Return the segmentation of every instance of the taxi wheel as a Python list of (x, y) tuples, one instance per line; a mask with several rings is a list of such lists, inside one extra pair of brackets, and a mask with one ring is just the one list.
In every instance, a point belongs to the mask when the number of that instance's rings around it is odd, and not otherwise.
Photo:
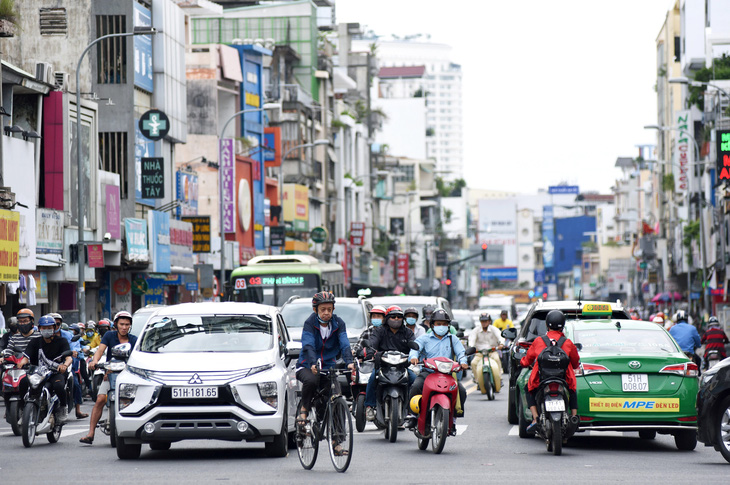
[(697, 444), (697, 436), (695, 430), (683, 430), (675, 433), (674, 436), (675, 440), (675, 444), (679, 450), (686, 451), (690, 451), (694, 450)]
[(718, 409), (716, 420), (714, 421), (715, 431), (715, 445), (726, 461), (730, 462), (730, 435), (725, 431), (730, 425), (730, 396), (727, 396), (722, 400)]

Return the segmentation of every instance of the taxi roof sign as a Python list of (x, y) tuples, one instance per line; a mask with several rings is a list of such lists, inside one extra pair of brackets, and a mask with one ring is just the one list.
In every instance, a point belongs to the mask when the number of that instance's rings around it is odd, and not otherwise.
[(610, 317), (612, 314), (612, 308), (610, 303), (591, 303), (583, 305), (582, 310), (582, 315), (595, 317), (606, 316)]

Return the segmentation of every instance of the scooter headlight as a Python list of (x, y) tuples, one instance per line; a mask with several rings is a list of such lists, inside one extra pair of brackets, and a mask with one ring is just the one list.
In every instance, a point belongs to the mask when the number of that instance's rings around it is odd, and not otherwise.
[(114, 361), (110, 363), (109, 363), (107, 367), (107, 369), (113, 372), (120, 372), (124, 370), (126, 366), (125, 362), (120, 362)]

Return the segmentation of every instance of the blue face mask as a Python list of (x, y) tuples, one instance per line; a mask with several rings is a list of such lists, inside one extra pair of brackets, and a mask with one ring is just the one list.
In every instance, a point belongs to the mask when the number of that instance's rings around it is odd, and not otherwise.
[(447, 334), (449, 330), (449, 326), (443, 326), (439, 325), (441, 326), (433, 326), (433, 330), (437, 336), (443, 336)]
[(376, 327), (378, 327), (382, 325), (382, 319), (380, 318), (372, 318), (371, 321), (372, 325)]
[(322, 320), (319, 316), (317, 316), (319, 323), (323, 326), (327, 326), (329, 323), (329, 321)]
[(406, 319), (406, 323), (409, 325), (415, 325), (417, 321), (417, 319), (413, 317), (407, 317)]
[(90, 338), (93, 337), (94, 333), (93, 331), (87, 331), (86, 334), (86, 336)]

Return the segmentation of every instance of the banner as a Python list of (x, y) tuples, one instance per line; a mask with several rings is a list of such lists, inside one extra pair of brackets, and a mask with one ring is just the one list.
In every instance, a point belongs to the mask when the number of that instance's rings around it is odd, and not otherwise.
[(234, 139), (221, 139), (219, 143), (219, 155), (220, 167), (222, 182), (223, 214), (223, 229), (225, 233), (231, 233), (235, 232), (234, 219)]
[(14, 211), (0, 210), (0, 281), (5, 282), (18, 282), (19, 278), (19, 226), (20, 214)]
[(126, 241), (127, 247), (127, 260), (136, 263), (145, 263), (149, 262), (149, 255), (147, 241), (147, 222), (143, 219), (127, 218), (124, 220)]
[(152, 271), (160, 273), (170, 273), (171, 269), (170, 258), (170, 218), (169, 213), (157, 211), (148, 211), (148, 217), (150, 240), (150, 256), (152, 264)]
[(409, 269), (409, 255), (406, 253), (399, 253), (397, 256), (397, 267), (396, 271), (397, 279), (398, 284), (402, 285), (406, 285), (408, 283)]
[(106, 207), (106, 218), (104, 222), (105, 232), (108, 232), (111, 236), (111, 238), (116, 240), (121, 239), (121, 224), (120, 201), (120, 191), (119, 186), (113, 185), (105, 185)]
[(282, 210), (283, 214), (283, 220), (290, 225), (293, 231), (300, 232), (309, 232), (309, 189), (307, 186), (295, 184), (283, 184), (283, 193), (284, 197)]
[(193, 224), (184, 221), (174, 220), (170, 220), (170, 263), (172, 267), (193, 268)]
[(554, 229), (553, 206), (547, 205), (543, 207), (543, 220), (542, 224), (543, 244), (543, 262), (544, 268), (549, 269), (554, 266)]
[(198, 211), (198, 175), (190, 172), (176, 171), (176, 199), (181, 202), (176, 209), (177, 216), (182, 216), (197, 215)]
[(350, 231), (350, 241), (353, 246), (363, 246), (364, 242), (365, 230), (365, 222), (351, 222)]
[(63, 212), (50, 209), (38, 208), (36, 211), (37, 230), (36, 228), (36, 252), (39, 254), (48, 254), (63, 255), (63, 244), (64, 214)]
[(674, 125), (677, 129), (672, 131), (675, 143), (675, 148), (673, 154), (673, 165), (672, 169), (674, 173), (675, 185), (675, 194), (677, 199), (682, 199), (686, 198), (686, 194), (690, 189), (690, 169), (694, 159), (695, 150), (691, 137), (693, 135), (692, 130), (691, 113), (687, 110), (683, 110), (675, 112)]

